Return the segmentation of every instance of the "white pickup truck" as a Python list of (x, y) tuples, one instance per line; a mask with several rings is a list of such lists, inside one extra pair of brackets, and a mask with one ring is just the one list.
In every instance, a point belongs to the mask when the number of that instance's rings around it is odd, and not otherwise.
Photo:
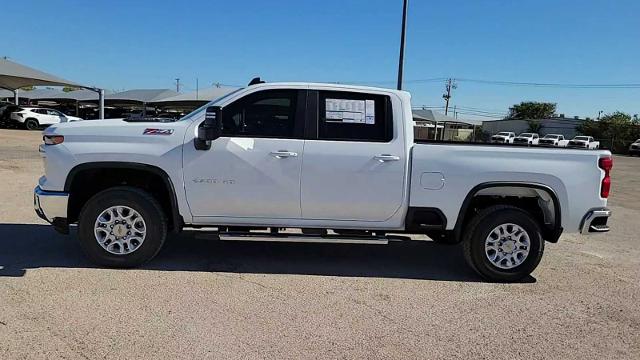
[(168, 233), (195, 228), (219, 240), (290, 241), (362, 243), (383, 243), (397, 239), (411, 239), (401, 234), (426, 234), (437, 242), (462, 243), (463, 254), (472, 268), (489, 281), (515, 281), (533, 272), (542, 257), (545, 241), (557, 242), (562, 232), (579, 233), (607, 232), (610, 212), (607, 208), (612, 158), (609, 151), (585, 151), (487, 145), (414, 142), (410, 96), (406, 91), (328, 84), (296, 83), (256, 83), (215, 100), (174, 123), (132, 122), (109, 120), (56, 124), (46, 129), (40, 149), (46, 170), (34, 192), (35, 212), (64, 234), (75, 223), (81, 247), (92, 261), (107, 267), (136, 267), (156, 256)]
[(544, 146), (567, 147), (569, 140), (564, 139), (564, 135), (558, 134), (548, 134), (543, 137), (539, 139), (539, 146)]
[(600, 145), (599, 141), (595, 141), (593, 137), (589, 136), (577, 136), (570, 140), (567, 146), (568, 147), (572, 148), (589, 149), (599, 149)]

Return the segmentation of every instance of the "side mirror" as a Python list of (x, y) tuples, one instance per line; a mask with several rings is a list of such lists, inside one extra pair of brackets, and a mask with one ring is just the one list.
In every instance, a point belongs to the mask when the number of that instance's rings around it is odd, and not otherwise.
[(195, 140), (195, 146), (197, 150), (209, 150), (211, 147), (211, 141), (215, 140), (222, 135), (221, 108), (218, 106), (211, 106), (206, 109), (205, 120), (199, 125), (197, 138)]

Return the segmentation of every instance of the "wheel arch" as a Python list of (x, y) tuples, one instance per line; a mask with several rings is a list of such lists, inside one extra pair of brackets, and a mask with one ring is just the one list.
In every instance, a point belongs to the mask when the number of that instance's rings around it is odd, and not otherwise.
[[(471, 189), (465, 198), (460, 209), (453, 231), (453, 235), (456, 242), (462, 240), (462, 233), (466, 224), (469, 222), (473, 215), (473, 201), (480, 196), (522, 197), (533, 198), (537, 198), (537, 205), (542, 213), (543, 221), (541, 224), (545, 240), (553, 243), (557, 242), (563, 230), (562, 225), (562, 216), (561, 205), (556, 191), (548, 185), (538, 183), (526, 182), (488, 182), (477, 185)], [(505, 203), (499, 201), (495, 203)]]
[[(64, 186), (64, 191), (70, 194), (68, 214), (70, 223), (76, 220), (80, 209), (77, 203), (74, 209), (74, 191), (80, 186), (91, 188), (91, 185), (81, 185), (77, 182), (84, 180), (87, 174), (102, 171), (110, 171), (110, 174), (126, 173), (130, 176), (132, 174), (149, 174), (154, 177), (161, 180), (163, 187), (166, 192), (167, 197), (164, 205), (172, 230), (179, 231), (183, 224), (183, 220), (180, 214), (174, 185), (169, 175), (162, 169), (156, 166), (143, 163), (133, 162), (122, 162), (101, 161), (97, 162), (90, 162), (77, 165), (71, 169), (66, 178)], [(87, 193), (94, 194), (104, 189), (99, 186)], [(89, 199), (79, 198), (79, 202), (85, 202)], [(113, 184), (109, 186), (116, 186), (121, 184)], [(116, 178), (122, 181), (122, 178)]]

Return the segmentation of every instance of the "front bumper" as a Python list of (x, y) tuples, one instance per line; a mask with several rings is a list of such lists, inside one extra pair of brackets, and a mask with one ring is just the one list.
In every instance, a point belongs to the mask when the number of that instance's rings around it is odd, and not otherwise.
[(589, 144), (581, 143), (575, 143), (569, 142), (567, 146), (569, 148), (576, 148), (585, 149), (589, 147)]
[(584, 235), (592, 233), (597, 233), (608, 232), (610, 229), (607, 223), (608, 219), (611, 215), (611, 211), (605, 207), (600, 209), (595, 209), (591, 210), (584, 216), (580, 230), (580, 233)]
[(69, 194), (65, 192), (46, 191), (37, 186), (34, 190), (34, 208), (37, 215), (44, 220), (52, 224), (64, 221), (66, 224), (67, 213), (67, 209)]

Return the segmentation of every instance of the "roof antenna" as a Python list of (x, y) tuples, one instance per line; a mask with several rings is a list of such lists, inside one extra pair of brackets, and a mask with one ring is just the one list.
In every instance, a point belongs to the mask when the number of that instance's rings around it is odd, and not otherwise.
[(260, 79), (262, 78), (258, 77), (254, 77), (249, 83), (248, 86), (252, 86), (253, 85), (265, 83), (266, 82)]

